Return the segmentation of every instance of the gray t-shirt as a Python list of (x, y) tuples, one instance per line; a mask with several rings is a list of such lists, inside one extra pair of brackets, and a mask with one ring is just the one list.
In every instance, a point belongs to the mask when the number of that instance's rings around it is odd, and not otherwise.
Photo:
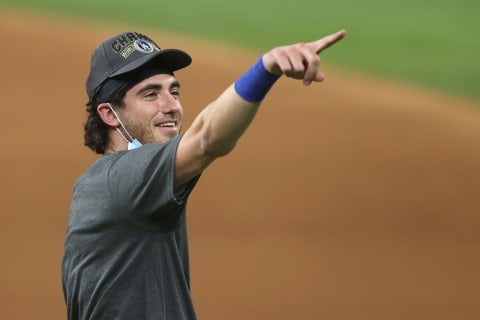
[(62, 268), (62, 282), (67, 309), (68, 319), (127, 319), (196, 319), (190, 291), (188, 244), (186, 225), (186, 201), (199, 177), (186, 184), (180, 193), (175, 194), (173, 189), (174, 177), (175, 155), (181, 136), (162, 144), (147, 144), (137, 149), (105, 155), (96, 161), (75, 183), (64, 249)]

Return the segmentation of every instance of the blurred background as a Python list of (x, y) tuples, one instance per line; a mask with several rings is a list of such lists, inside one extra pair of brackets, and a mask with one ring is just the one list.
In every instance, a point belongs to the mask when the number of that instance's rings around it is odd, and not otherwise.
[(478, 23), (479, 1), (405, 1), (399, 3), (376, 1), (285, 1), (201, 2), (115, 1), (0, 0), (0, 32), (2, 40), (0, 86), (4, 102), (1, 111), (4, 120), (0, 175), (1, 215), (0, 250), (4, 253), (0, 265), (1, 319), (57, 319), (66, 317), (62, 293), (60, 267), (73, 182), (98, 157), (83, 146), (86, 95), (84, 85), (93, 48), (109, 36), (128, 30), (142, 32), (152, 37), (162, 47), (178, 47), (192, 54), (193, 66), (176, 73), (182, 84), (182, 99), (188, 125), (201, 108), (214, 99), (265, 51), (279, 45), (312, 40), (345, 28), (348, 37), (321, 55), (326, 82), (308, 88), (290, 79), (281, 79), (266, 99), (258, 117), (233, 153), (206, 170), (189, 203), (192, 291), (199, 319), (446, 319), (477, 319), (480, 309), (479, 285), (480, 207), (479, 145), (480, 141), (480, 77)]

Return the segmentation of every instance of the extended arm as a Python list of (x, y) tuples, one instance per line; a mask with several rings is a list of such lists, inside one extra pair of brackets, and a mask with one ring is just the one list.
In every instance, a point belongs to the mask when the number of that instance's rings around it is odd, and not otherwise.
[[(229, 87), (214, 101), (201, 111), (184, 134), (177, 151), (175, 188), (179, 187), (200, 173), (214, 160), (229, 153), (235, 146), (238, 140), (248, 127), (255, 116), (261, 102), (261, 98), (255, 99), (250, 98), (248, 92), (254, 92), (253, 97), (258, 96), (258, 80), (268, 82), (269, 75), (257, 75), (248, 73), (236, 82), (242, 82), (241, 90), (234, 84)], [(305, 85), (323, 80), (323, 74), (318, 69), (320, 62), (319, 53), (344, 37), (346, 31), (341, 31), (309, 43), (300, 43), (275, 48), (263, 55), (261, 60), (264, 70), (271, 75), (283, 75), (296, 79), (301, 79)], [(264, 87), (265, 95), (269, 87)], [(250, 81), (252, 77), (256, 77), (255, 81)]]

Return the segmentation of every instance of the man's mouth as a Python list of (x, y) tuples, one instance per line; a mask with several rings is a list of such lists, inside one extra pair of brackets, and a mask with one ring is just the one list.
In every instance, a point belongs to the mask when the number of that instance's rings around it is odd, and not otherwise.
[(155, 126), (159, 127), (176, 127), (176, 122), (174, 121), (170, 121), (166, 122), (160, 123)]

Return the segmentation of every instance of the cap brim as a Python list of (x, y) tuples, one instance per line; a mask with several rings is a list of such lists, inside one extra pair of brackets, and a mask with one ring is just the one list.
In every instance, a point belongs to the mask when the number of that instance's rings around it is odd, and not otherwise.
[(138, 69), (148, 64), (152, 66), (159, 67), (173, 72), (174, 71), (184, 68), (191, 64), (192, 60), (190, 56), (185, 52), (181, 50), (177, 49), (165, 49), (155, 53), (147, 55), (144, 57), (135, 60), (131, 63), (126, 65), (115, 72), (107, 78), (110, 78), (122, 75)]

